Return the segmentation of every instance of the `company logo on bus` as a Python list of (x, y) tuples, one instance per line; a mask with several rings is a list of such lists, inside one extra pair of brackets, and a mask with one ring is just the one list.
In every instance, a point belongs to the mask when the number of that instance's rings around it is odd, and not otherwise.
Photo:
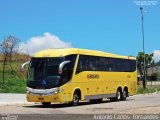
[(99, 78), (99, 74), (88, 74), (87, 77), (89, 79), (98, 79)]

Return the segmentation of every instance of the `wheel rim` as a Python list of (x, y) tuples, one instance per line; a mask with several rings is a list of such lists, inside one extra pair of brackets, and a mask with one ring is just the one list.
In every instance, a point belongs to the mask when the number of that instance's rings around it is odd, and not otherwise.
[(123, 95), (124, 100), (127, 96), (127, 93), (124, 89), (123, 94)]
[(77, 94), (75, 95), (74, 96), (73, 101), (74, 103), (78, 103), (79, 99)]
[(117, 100), (120, 100), (121, 98), (121, 94), (119, 90), (117, 92)]

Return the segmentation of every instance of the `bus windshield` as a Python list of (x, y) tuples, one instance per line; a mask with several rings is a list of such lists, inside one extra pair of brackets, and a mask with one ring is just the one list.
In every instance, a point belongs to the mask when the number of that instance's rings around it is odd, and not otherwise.
[[(63, 83), (61, 82), (65, 83), (64, 80), (69, 81), (69, 78), (70, 80), (72, 75), (75, 59), (75, 57), (67, 56), (67, 57), (49, 58), (32, 58), (31, 61), (30, 67), (28, 73), (27, 86), (31, 88), (38, 89), (50, 89), (56, 87), (57, 87)], [(72, 62), (65, 66), (65, 70), (64, 74), (59, 74), (59, 64), (66, 60), (70, 59), (70, 61)], [(65, 74), (69, 75), (71, 76), (65, 76)]]

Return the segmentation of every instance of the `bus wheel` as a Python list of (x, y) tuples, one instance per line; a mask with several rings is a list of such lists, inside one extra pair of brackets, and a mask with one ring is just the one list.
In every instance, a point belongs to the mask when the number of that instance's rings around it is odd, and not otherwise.
[(122, 100), (124, 100), (125, 101), (127, 97), (127, 93), (128, 94), (126, 90), (127, 89), (124, 89), (122, 95)]
[(51, 103), (52, 102), (42, 102), (43, 107), (50, 107)]
[(73, 96), (72, 105), (75, 106), (79, 104), (79, 100), (80, 100), (78, 92), (75, 92)]
[(120, 89), (118, 89), (116, 95), (116, 101), (120, 101), (122, 98), (122, 93)]

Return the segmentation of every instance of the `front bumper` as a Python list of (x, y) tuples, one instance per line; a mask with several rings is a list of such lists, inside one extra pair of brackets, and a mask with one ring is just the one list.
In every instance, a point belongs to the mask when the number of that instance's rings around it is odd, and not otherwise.
[(62, 101), (59, 97), (58, 92), (57, 94), (45, 95), (37, 95), (29, 93), (27, 93), (26, 96), (28, 102), (56, 102), (54, 103), (58, 102), (62, 102)]

